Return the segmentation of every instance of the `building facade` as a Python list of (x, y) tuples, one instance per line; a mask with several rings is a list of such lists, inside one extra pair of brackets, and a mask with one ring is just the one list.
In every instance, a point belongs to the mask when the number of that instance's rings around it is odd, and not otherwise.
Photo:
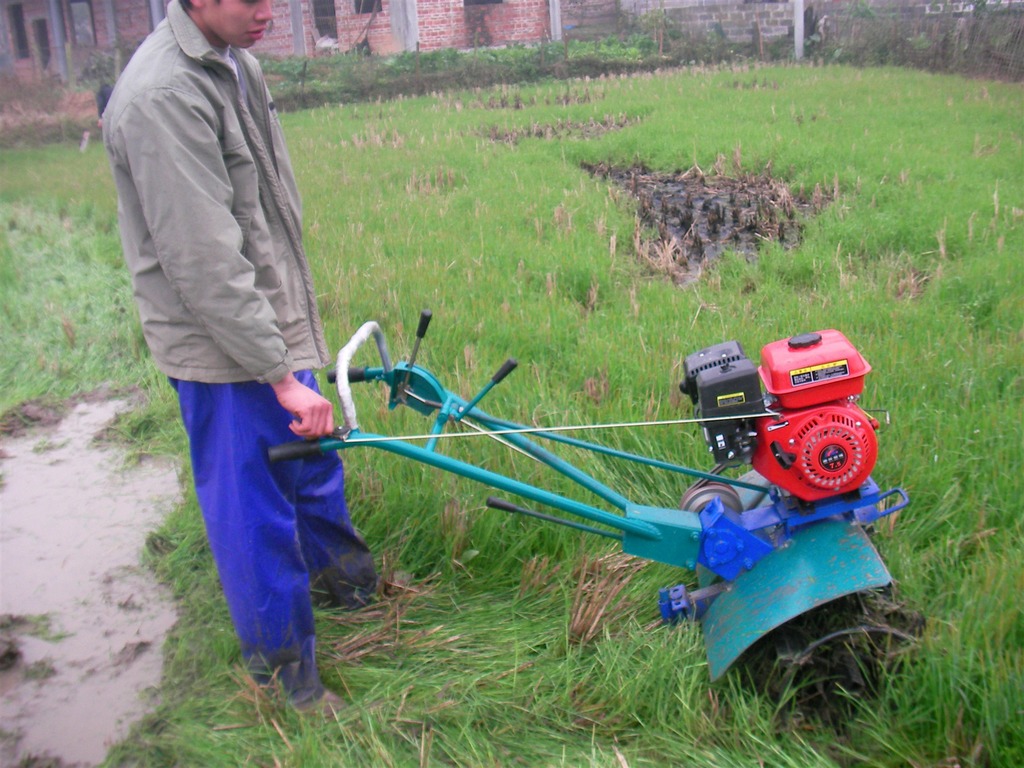
[[(560, 37), (560, 15), (553, 16), (560, 0), (274, 0), (274, 24), (270, 33), (252, 49), (254, 53), (275, 56), (314, 56), (356, 50), (379, 54), (418, 50), (459, 49), (535, 43)], [(0, 0), (0, 73), (26, 77), (56, 76), (66, 80), (71, 72), (83, 72), (93, 57), (129, 54), (166, 14), (163, 0)]]
[[(557, 40), (587, 27), (612, 28), (616, 19), (659, 12), (693, 33), (718, 33), (735, 42), (763, 42), (793, 36), (804, 20), (838, 15), (864, 0), (274, 0), (274, 27), (252, 51), (269, 56), (314, 56), (353, 51), (385, 55), (405, 51), (502, 46)], [(0, 76), (68, 78), (88, 71), (92, 61), (114, 57), (113, 68), (118, 71), (125, 58), (164, 17), (166, 0), (0, 0)], [(969, 14), (974, 7), (966, 2), (946, 3), (929, 0), (866, 0), (868, 5), (907, 17), (944, 13)], [(1024, 0), (997, 0), (1000, 5), (1021, 4)], [(814, 34), (813, 26), (802, 33)]]

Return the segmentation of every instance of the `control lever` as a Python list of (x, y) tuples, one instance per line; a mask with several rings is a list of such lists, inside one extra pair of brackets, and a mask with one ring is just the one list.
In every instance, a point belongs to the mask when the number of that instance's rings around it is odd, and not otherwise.
[(398, 394), (399, 400), (404, 403), (407, 397), (406, 392), (411, 376), (412, 369), (416, 359), (421, 342), (425, 335), (430, 322), (432, 318), (432, 312), (428, 309), (424, 309), (421, 313), (416, 333), (416, 336), (413, 347), (407, 366), (403, 382)]
[(458, 414), (454, 416), (455, 421), (460, 421), (464, 416), (470, 412), (473, 408), (493, 387), (499, 383), (510, 373), (516, 368), (518, 364), (517, 360), (513, 358), (509, 358), (502, 365), (483, 389), (464, 407), (460, 409)]

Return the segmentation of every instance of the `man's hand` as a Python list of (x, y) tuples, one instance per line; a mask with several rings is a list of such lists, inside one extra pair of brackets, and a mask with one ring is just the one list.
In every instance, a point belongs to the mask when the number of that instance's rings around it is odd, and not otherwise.
[(297, 380), (290, 372), (285, 378), (271, 385), (281, 406), (296, 418), (289, 426), (296, 435), (309, 439), (328, 435), (334, 430), (333, 409), (332, 403)]

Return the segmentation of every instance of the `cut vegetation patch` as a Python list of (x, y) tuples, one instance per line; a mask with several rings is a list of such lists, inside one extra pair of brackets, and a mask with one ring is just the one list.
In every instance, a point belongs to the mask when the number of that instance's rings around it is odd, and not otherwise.
[(574, 88), (568, 88), (554, 96), (541, 97), (536, 93), (524, 96), (519, 89), (512, 90), (507, 86), (503, 86), (496, 93), (489, 95), (486, 100), (482, 98), (470, 104), (473, 108), (490, 109), (521, 109), (541, 105), (550, 106), (554, 104), (565, 106), (587, 104), (604, 99), (605, 95), (602, 89), (593, 93), (588, 86), (582, 89)]
[(558, 120), (553, 123), (533, 123), (529, 126), (511, 129), (505, 129), (491, 125), (487, 135), (492, 141), (513, 145), (525, 139), (559, 140), (569, 138), (594, 139), (609, 132), (623, 129), (639, 122), (639, 118), (622, 115), (606, 115), (599, 120), (592, 118), (586, 121)]
[(723, 174), (724, 156), (719, 156), (712, 173), (706, 175), (697, 165), (682, 173), (655, 173), (642, 167), (616, 168), (601, 164), (587, 168), (596, 177), (612, 181), (636, 201), (637, 209), (634, 249), (638, 258), (657, 272), (669, 276), (676, 284), (685, 284), (697, 278), (706, 264), (729, 249), (752, 258), (764, 243), (776, 242), (788, 249), (798, 245), (806, 217), (819, 212), (831, 201), (829, 195), (818, 185), (809, 199), (803, 194), (795, 194), (782, 182), (765, 172), (731, 177)]

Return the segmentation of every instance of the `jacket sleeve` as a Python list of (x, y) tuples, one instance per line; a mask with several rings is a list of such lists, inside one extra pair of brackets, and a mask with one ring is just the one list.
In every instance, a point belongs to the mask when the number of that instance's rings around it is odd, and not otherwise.
[[(243, 252), (248, 217), (259, 211), (234, 212), (236, 194), (225, 157), (223, 114), (204, 95), (166, 86), (139, 94), (126, 108), (113, 143), (131, 173), (147, 229), (162, 271), (185, 307), (205, 329), (219, 348), (259, 381), (279, 381), (291, 368), (291, 361), (272, 306), (256, 286), (256, 271)], [(228, 149), (242, 155), (248, 150), (241, 146)]]

